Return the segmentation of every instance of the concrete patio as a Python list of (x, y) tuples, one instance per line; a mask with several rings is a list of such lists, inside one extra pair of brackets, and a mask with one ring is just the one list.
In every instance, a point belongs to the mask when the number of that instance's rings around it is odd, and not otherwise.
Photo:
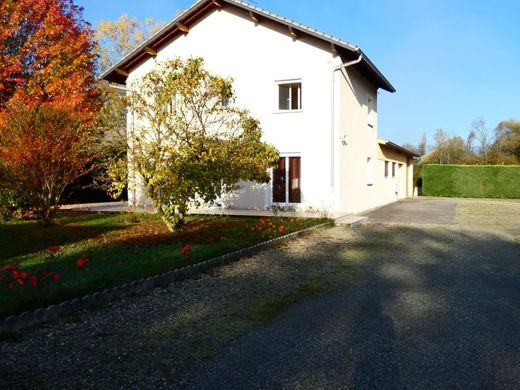
[[(204, 215), (217, 215), (240, 216), (269, 217), (277, 216), (303, 218), (330, 218), (335, 220), (337, 224), (353, 224), (366, 220), (366, 217), (356, 216), (352, 214), (341, 212), (324, 212), (319, 210), (301, 211), (282, 211), (262, 210), (222, 208), (213, 207), (211, 208), (202, 208), (190, 210), (189, 214)], [(128, 212), (132, 211), (143, 212), (154, 212), (153, 206), (149, 206), (134, 208), (128, 205), (127, 201), (119, 202), (92, 203), (64, 205), (60, 206), (62, 210), (72, 210), (82, 212)]]

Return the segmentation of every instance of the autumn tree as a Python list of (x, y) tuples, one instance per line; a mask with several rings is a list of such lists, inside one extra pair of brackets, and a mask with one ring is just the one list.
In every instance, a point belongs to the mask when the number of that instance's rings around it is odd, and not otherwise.
[(262, 133), (257, 120), (250, 116), (248, 112), (234, 106), (234, 94), (231, 80), (214, 75), (205, 70), (202, 58), (191, 58), (185, 61), (177, 58), (157, 65), (152, 71), (131, 83), (128, 98), (128, 107), (133, 119), (133, 126), (129, 134), (130, 151), (129, 156), (130, 173), (138, 181), (131, 185), (144, 185), (147, 194), (171, 231), (182, 228), (184, 217), (190, 206), (196, 206), (213, 201), (224, 193), (236, 189), (238, 181), (266, 182), (270, 180), (268, 169), (276, 163), (279, 154), (275, 148), (261, 141)]
[(7, 184), (12, 191), (14, 186), (30, 196), (31, 204), (45, 224), (50, 223), (58, 205), (63, 188), (73, 180), (90, 169), (89, 164), (93, 157), (91, 146), (96, 144), (97, 128), (94, 124), (100, 108), (99, 93), (94, 75), (96, 66), (92, 33), (89, 24), (82, 19), (82, 9), (69, 0), (8, 0), (0, 3), (0, 18), (2, 22), (0, 34), (0, 161), (9, 179)]
[[(124, 89), (100, 80), (99, 85), (103, 98), (104, 105), (98, 123), (103, 130), (105, 135), (98, 145), (98, 156), (95, 173), (93, 172), (92, 186), (102, 190), (115, 199), (122, 195), (127, 185), (127, 152), (128, 146), (127, 139), (126, 106), (124, 98), (126, 94)], [(95, 37), (97, 44), (96, 49), (99, 59), (101, 71), (105, 71), (117, 61), (144, 42), (148, 38), (160, 29), (163, 24), (148, 17), (144, 23), (133, 17), (123, 14), (115, 21), (102, 20), (95, 32)]]
[(491, 146), (490, 159), (495, 164), (520, 164), (520, 121), (510, 120), (499, 122), (499, 124), (495, 130), (494, 142)]
[(156, 21), (151, 18), (147, 18), (144, 23), (133, 17), (123, 14), (115, 21), (102, 20), (99, 24), (95, 32), (95, 38), (98, 44), (98, 51), (100, 58), (100, 65), (101, 71), (106, 70), (131, 51), (139, 46), (148, 38), (155, 33), (162, 27), (163, 23)]

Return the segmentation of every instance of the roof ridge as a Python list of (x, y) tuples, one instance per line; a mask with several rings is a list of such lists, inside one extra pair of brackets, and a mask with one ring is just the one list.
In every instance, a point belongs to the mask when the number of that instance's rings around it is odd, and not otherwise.
[(203, 9), (212, 3), (221, 9), (223, 4), (226, 4), (240, 8), (245, 11), (253, 12), (262, 17), (298, 30), (310, 36), (330, 43), (333, 50), (335, 46), (363, 56), (362, 62), (375, 77), (377, 86), (391, 92), (395, 92), (395, 89), (379, 70), (363, 52), (360, 47), (342, 39), (282, 16), (242, 0), (197, 0), (188, 8), (175, 17), (158, 31), (129, 53), (100, 75), (100, 79), (106, 79), (113, 73), (126, 72), (123, 67), (130, 64), (137, 58), (138, 59), (140, 52), (146, 51), (146, 47), (156, 40), (160, 42), (163, 37), (187, 16), (199, 7)]

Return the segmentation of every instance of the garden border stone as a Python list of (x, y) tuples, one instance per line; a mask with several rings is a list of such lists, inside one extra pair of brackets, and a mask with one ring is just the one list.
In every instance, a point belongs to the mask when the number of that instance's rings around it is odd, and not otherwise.
[(256, 244), (245, 248), (197, 263), (185, 266), (153, 276), (144, 278), (82, 296), (30, 311), (25, 311), (20, 314), (9, 316), (0, 321), (0, 335), (15, 333), (25, 328), (51, 321), (80, 310), (102, 305), (111, 301), (119, 300), (127, 296), (144, 294), (158, 287), (168, 286), (172, 283), (192, 278), (197, 275), (253, 255), (261, 251), (274, 247), (278, 244), (309, 233), (315, 230), (327, 227), (334, 226), (334, 222), (330, 221)]

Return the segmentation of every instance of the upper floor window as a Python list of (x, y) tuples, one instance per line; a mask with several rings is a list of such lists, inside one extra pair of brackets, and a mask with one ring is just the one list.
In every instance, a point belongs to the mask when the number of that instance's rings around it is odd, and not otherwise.
[(283, 111), (293, 111), (302, 109), (302, 84), (299, 80), (298, 82), (278, 82), (278, 110)]
[(369, 127), (374, 127), (374, 122), (375, 122), (374, 118), (375, 114), (374, 108), (375, 108), (373, 97), (369, 95), (367, 98), (367, 123)]

